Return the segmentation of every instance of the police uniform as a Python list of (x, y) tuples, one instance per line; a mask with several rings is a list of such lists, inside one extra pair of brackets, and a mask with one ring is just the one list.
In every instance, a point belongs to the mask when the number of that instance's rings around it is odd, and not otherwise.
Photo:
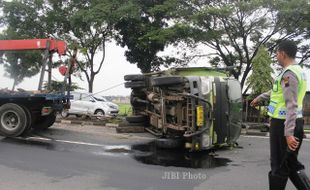
[[(288, 178), (291, 180), (298, 190), (302, 189), (310, 189), (309, 181), (304, 172), (304, 166), (298, 160), (298, 153), (304, 136), (302, 112), (303, 101), (307, 88), (306, 76), (299, 65), (295, 64), (291, 64), (283, 70), (274, 82), (272, 90), (257, 97), (258, 101), (270, 99), (270, 103), (268, 107), (268, 114), (271, 118), (270, 123), (270, 148), (271, 170), (269, 174), (269, 181), (270, 189), (278, 190), (285, 189)], [(286, 140), (286, 136), (296, 136), (299, 140), (299, 145), (294, 152), (289, 151)]]

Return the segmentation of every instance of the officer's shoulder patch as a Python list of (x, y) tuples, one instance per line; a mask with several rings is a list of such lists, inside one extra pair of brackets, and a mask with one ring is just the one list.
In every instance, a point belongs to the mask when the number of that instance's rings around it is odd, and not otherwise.
[(285, 87), (289, 87), (289, 76), (284, 76), (286, 77), (282, 77), (282, 82), (284, 83)]

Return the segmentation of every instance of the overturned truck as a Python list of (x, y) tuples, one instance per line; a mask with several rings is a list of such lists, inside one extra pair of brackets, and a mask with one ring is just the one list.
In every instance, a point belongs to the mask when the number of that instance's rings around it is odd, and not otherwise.
[(234, 145), (239, 137), (241, 130), (242, 99), (240, 83), (235, 79), (228, 76), (228, 72), (224, 69), (206, 68), (176, 68), (165, 71), (140, 75), (126, 75), (124, 78), (126, 82), (124, 87), (133, 89), (130, 98), (133, 110), (133, 115), (126, 118), (127, 122), (134, 125), (143, 125), (147, 131), (159, 137), (156, 141), (156, 144), (164, 148), (171, 148), (177, 146), (183, 146), (190, 151), (198, 151), (224, 145)]

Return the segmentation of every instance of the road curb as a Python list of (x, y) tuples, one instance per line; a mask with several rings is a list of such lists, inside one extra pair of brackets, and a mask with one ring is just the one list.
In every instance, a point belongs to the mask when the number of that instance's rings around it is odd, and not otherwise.
[(107, 123), (103, 121), (88, 121), (74, 120), (58, 119), (54, 122), (64, 124), (69, 124), (86, 125), (103, 126), (116, 128), (117, 126), (118, 128), (118, 124), (112, 123)]

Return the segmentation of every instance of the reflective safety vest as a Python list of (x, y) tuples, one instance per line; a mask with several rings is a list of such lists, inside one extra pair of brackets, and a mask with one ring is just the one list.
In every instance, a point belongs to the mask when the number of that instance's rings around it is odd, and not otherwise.
[(273, 85), (272, 91), (271, 92), (270, 103), (268, 107), (268, 115), (273, 118), (282, 119), (286, 119), (286, 116), (287, 110), (282, 88), (281, 81), (284, 73), (289, 70), (293, 72), (297, 77), (298, 81), (298, 88), (297, 101), (298, 107), (296, 111), (297, 111), (297, 118), (301, 118), (302, 116), (302, 111), (303, 101), (305, 94), (307, 90), (307, 83), (306, 74), (305, 74), (300, 66), (296, 64), (292, 64), (294, 65), (290, 65), (285, 69), (281, 73), (276, 79)]

